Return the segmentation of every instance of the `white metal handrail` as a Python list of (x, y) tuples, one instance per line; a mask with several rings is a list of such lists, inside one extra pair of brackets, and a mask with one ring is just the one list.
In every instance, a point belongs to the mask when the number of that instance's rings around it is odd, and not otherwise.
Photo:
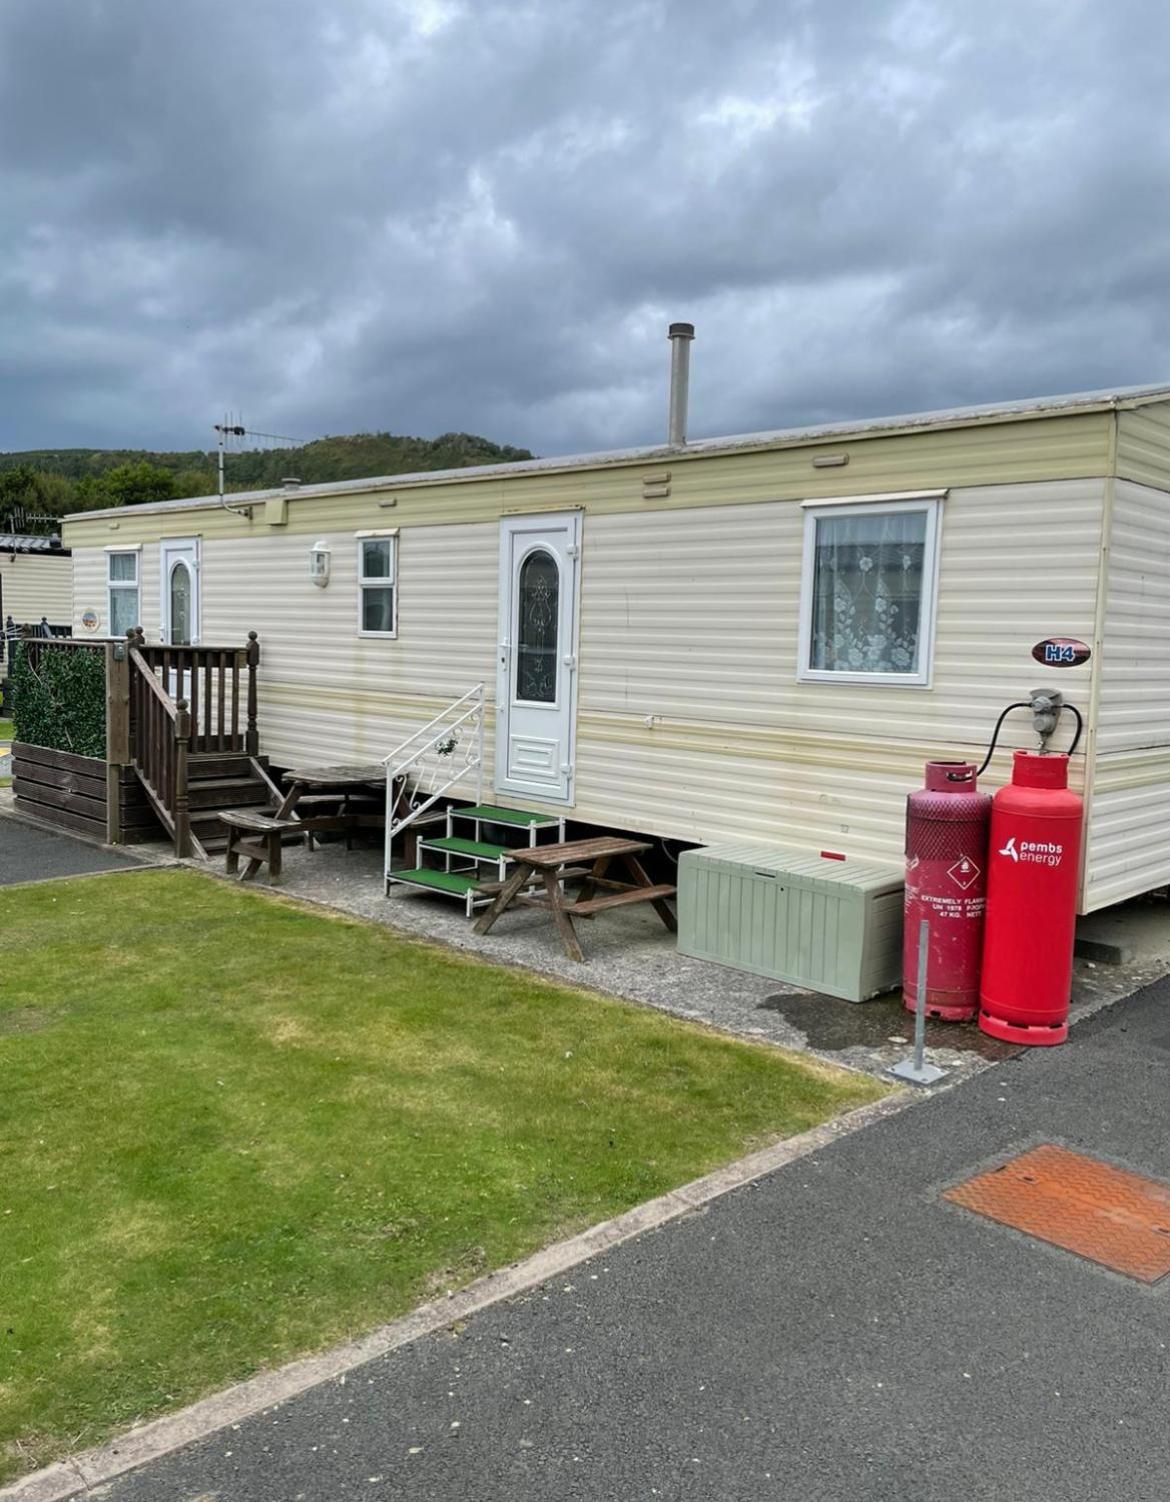
[[(390, 873), (392, 842), (395, 836), (429, 810), (448, 790), (474, 770), (476, 774), (476, 803), (482, 802), (483, 792), (485, 729), (485, 687), (482, 682), (457, 699), (382, 759), (386, 774), (385, 873)], [(412, 789), (406, 794), (406, 774), (414, 772)], [(455, 754), (462, 741), (465, 745), (461, 758)]]

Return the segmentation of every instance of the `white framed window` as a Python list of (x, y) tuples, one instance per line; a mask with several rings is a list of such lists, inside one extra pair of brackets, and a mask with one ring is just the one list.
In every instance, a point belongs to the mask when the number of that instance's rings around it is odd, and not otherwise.
[(904, 497), (853, 498), (804, 504), (804, 537), (798, 678), (807, 681), (930, 686), (935, 623), (942, 491)]
[(107, 554), (107, 583), (109, 634), (113, 638), (125, 637), (130, 629), (141, 624), (140, 597), (139, 549), (108, 549)]
[(397, 529), (393, 531), (358, 534), (358, 630), (360, 635), (391, 638), (397, 635)]

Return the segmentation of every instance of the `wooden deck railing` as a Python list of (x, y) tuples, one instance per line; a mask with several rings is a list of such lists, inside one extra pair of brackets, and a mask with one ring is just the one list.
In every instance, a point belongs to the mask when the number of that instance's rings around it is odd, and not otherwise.
[(252, 756), (259, 755), (259, 741), (257, 723), (257, 669), (259, 658), (257, 634), (251, 631), (246, 647), (232, 647), (148, 645), (139, 638), (135, 648), (173, 700), (186, 699), (190, 711), (192, 752), (240, 752)]
[(148, 645), (139, 631), (127, 635), (130, 676), (128, 740), (134, 765), (147, 792), (173, 837), (176, 854), (204, 853), (191, 832), (188, 784), (190, 756), (211, 753), (257, 756), (260, 752), (257, 718), (257, 671), (260, 651), (256, 632), (250, 632), (245, 647)]
[(191, 737), (191, 719), (186, 699), (173, 700), (160, 683), (151, 665), (137, 645), (130, 648), (130, 705), (133, 763), (164, 822), (172, 833), (176, 854), (182, 857), (192, 854), (188, 796), (188, 761)]

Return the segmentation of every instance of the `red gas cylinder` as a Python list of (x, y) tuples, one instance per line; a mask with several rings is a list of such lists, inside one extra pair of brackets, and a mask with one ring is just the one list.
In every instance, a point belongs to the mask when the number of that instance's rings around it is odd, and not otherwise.
[(997, 791), (993, 803), (989, 860), (988, 916), (985, 929), (979, 1022), (982, 1031), (1006, 1041), (1036, 1045), (1059, 1045), (1067, 1036), (1083, 810), (1082, 798), (1067, 788), (1068, 756), (1016, 750), (1011, 784)]
[(903, 982), (904, 1005), (914, 1011), (917, 1002), (918, 940), (921, 919), (930, 921), (927, 979), (926, 1014), (939, 1019), (958, 1021), (973, 1019), (978, 1009), (980, 964), (985, 906), (988, 827), (992, 798), (977, 790), (974, 765), (960, 762), (928, 762), (925, 769), (925, 788), (908, 795), (907, 812)]

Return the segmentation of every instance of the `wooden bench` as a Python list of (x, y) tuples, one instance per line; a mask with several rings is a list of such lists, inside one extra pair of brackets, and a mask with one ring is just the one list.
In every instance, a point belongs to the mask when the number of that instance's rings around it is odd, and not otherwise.
[[(274, 883), (280, 880), (282, 872), (282, 840), (285, 835), (304, 833), (296, 821), (253, 812), (227, 810), (219, 814), (220, 821), (228, 826), (228, 843), (226, 849), (226, 871), (229, 876), (238, 876), (241, 881), (253, 879), (263, 864), (268, 864), (270, 881)], [(240, 856), (247, 857), (248, 863), (243, 872), (239, 872)]]
[[(487, 934), (501, 914), (510, 907), (534, 907), (550, 912), (556, 922), (566, 954), (579, 962), (584, 959), (573, 922), (574, 916), (588, 917), (612, 907), (650, 901), (669, 932), (677, 931), (676, 919), (666, 899), (676, 894), (674, 885), (653, 885), (637, 857), (652, 847), (646, 842), (606, 836), (549, 845), (517, 848), (511, 853), (515, 868), (498, 888), (496, 898), (474, 927), (477, 934)], [(563, 884), (567, 878), (583, 876), (582, 888), (572, 900), (566, 898)], [(629, 880), (612, 879), (607, 872), (614, 861), (625, 867)], [(545, 895), (534, 895), (524, 890), (538, 880), (544, 887)]]

